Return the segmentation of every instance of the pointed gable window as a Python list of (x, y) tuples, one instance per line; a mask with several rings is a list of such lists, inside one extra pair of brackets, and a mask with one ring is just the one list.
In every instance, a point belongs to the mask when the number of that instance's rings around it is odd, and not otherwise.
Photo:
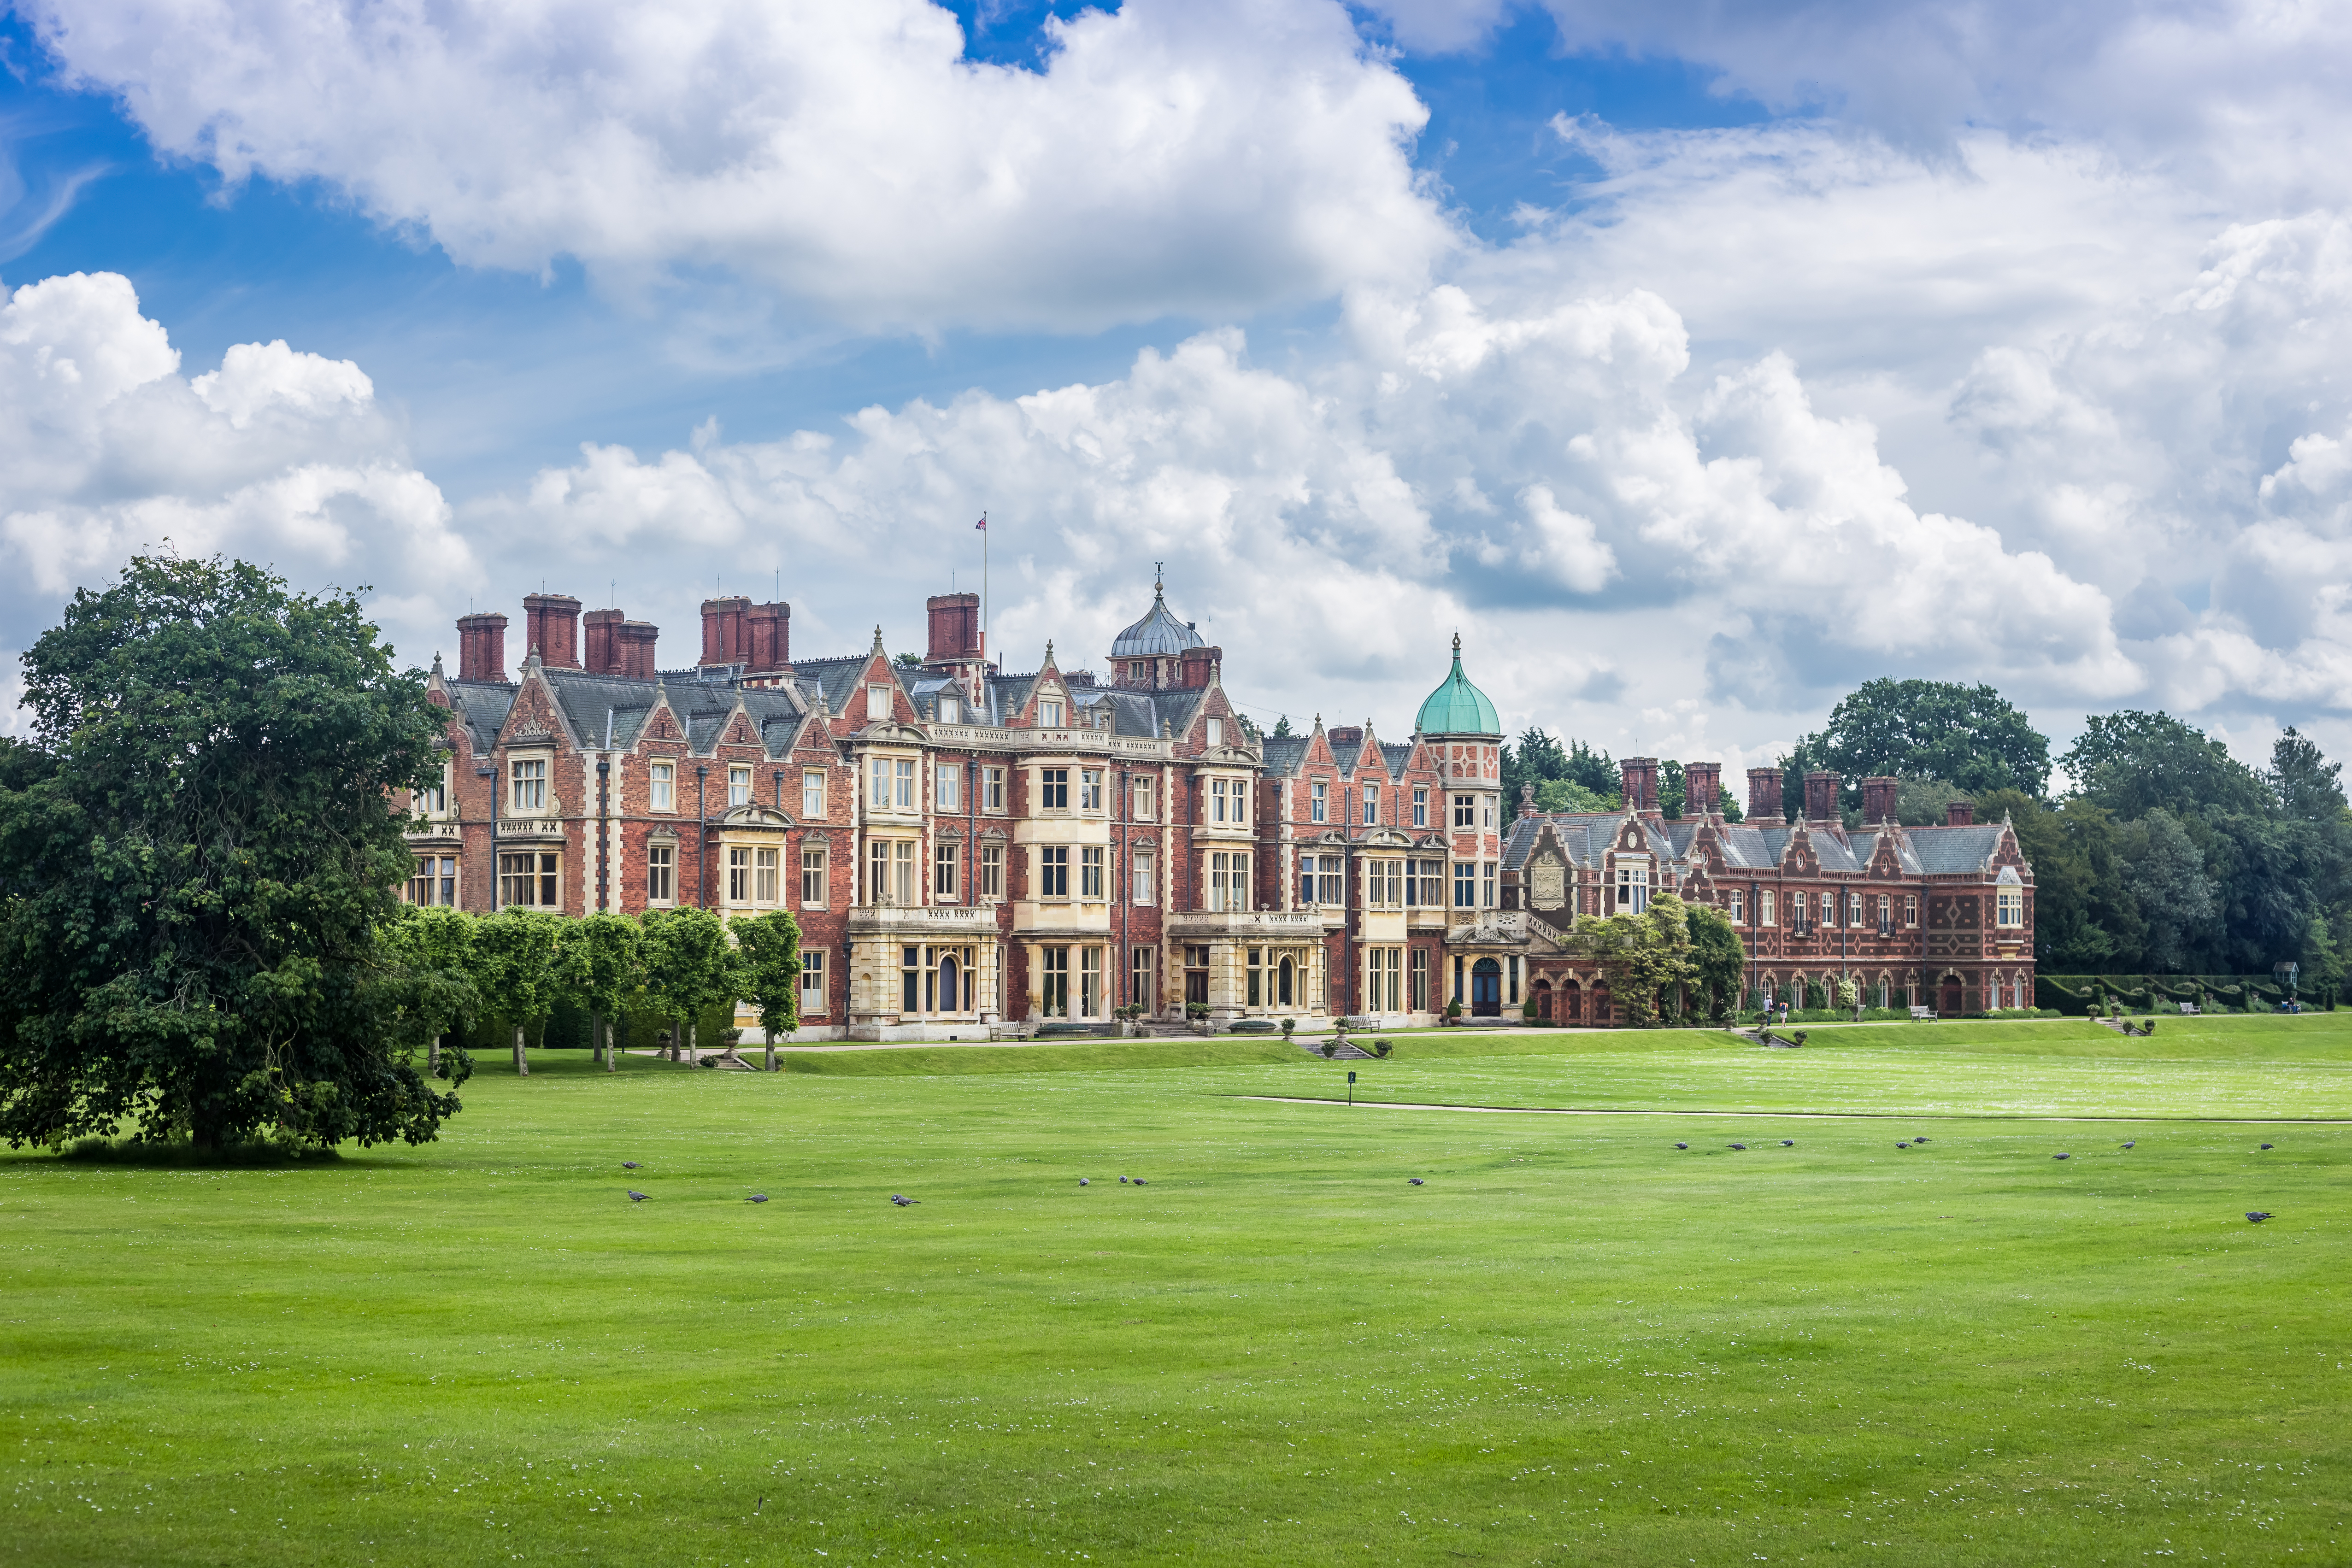
[(890, 686), (887, 684), (877, 683), (868, 685), (866, 691), (868, 722), (881, 722), (890, 718), (893, 709)]
[(748, 766), (730, 766), (728, 777), (729, 803), (730, 808), (746, 806), (751, 803), (753, 784), (752, 768)]
[(1065, 705), (1059, 697), (1041, 699), (1038, 707), (1038, 723), (1041, 727), (1058, 728), (1065, 727)]
[(1209, 716), (1206, 721), (1206, 744), (1212, 747), (1223, 745), (1223, 720), (1216, 716)]

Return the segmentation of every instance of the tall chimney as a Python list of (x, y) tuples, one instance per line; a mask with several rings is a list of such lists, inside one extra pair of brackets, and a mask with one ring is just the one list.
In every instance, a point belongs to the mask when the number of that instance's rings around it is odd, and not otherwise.
[(616, 608), (587, 612), (583, 618), (584, 667), (587, 673), (610, 675), (621, 674), (621, 650), (619, 630), (625, 614)]
[(1973, 803), (1966, 800), (1953, 800), (1947, 804), (1947, 826), (1965, 826), (1973, 825)]
[(748, 674), (787, 673), (790, 669), (789, 639), (790, 605), (782, 601), (751, 607), (747, 615), (748, 643), (745, 658)]
[(619, 648), (619, 674), (632, 679), (652, 680), (656, 678), (656, 627), (648, 622), (623, 622), (617, 629), (616, 636)]
[(567, 595), (532, 594), (524, 599), (528, 633), (527, 649), (538, 651), (544, 667), (577, 670), (581, 665), (578, 651), (578, 622), (581, 601)]
[(1645, 813), (1655, 813), (1658, 809), (1657, 777), (1657, 759), (1654, 758), (1621, 758), (1621, 779), (1624, 809)]
[(478, 612), (460, 618), (457, 623), (460, 642), (459, 679), (503, 683), (509, 681), (504, 667), (506, 616), (497, 612)]
[(703, 666), (743, 663), (748, 653), (748, 619), (751, 602), (747, 597), (729, 597), (703, 601), (701, 607), (703, 638), (700, 663)]
[(974, 593), (961, 592), (929, 597), (926, 602), (929, 623), (927, 664), (935, 665), (955, 664), (981, 658), (983, 653), (980, 619), (980, 596)]
[(1747, 820), (1759, 824), (1780, 821), (1785, 818), (1782, 793), (1783, 771), (1776, 768), (1748, 768), (1748, 792)]
[(1804, 775), (1805, 816), (1811, 821), (1833, 821), (1840, 819), (1835, 798), (1841, 776), (1833, 772), (1823, 770), (1811, 770)]
[(1685, 819), (1712, 817), (1719, 810), (1721, 765), (1717, 762), (1692, 762), (1685, 764), (1685, 800), (1682, 815)]
[(1877, 776), (1864, 779), (1862, 782), (1864, 823), (1873, 825), (1895, 821), (1897, 814), (1896, 805), (1899, 779), (1894, 777)]

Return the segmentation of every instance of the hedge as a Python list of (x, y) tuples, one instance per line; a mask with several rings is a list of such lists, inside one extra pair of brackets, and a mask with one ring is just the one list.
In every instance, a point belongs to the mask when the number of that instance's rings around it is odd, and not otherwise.
[(2095, 1001), (2102, 998), (2129, 1012), (2174, 1011), (2182, 1002), (2196, 1003), (2201, 1011), (2269, 1011), (2299, 995), (2305, 1005), (2335, 1009), (2336, 998), (2333, 987), (2306, 987), (2292, 990), (2267, 975), (2036, 975), (2036, 1005), (2075, 1016), (2088, 1016)]

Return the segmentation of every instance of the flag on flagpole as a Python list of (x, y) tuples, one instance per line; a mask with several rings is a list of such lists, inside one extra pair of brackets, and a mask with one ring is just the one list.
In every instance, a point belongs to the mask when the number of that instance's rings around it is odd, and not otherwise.
[(975, 526), (977, 530), (985, 531), (988, 526), (986, 515), (984, 513), (982, 517)]

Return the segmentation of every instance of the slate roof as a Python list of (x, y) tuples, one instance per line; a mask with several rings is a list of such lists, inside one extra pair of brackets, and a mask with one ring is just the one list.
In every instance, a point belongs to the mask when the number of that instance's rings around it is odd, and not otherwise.
[(1930, 874), (1969, 873), (1981, 871), (1987, 860), (1997, 852), (2002, 829), (2000, 824), (1977, 824), (1961, 827), (1926, 827), (1906, 830), (1916, 849), (1922, 870)]

